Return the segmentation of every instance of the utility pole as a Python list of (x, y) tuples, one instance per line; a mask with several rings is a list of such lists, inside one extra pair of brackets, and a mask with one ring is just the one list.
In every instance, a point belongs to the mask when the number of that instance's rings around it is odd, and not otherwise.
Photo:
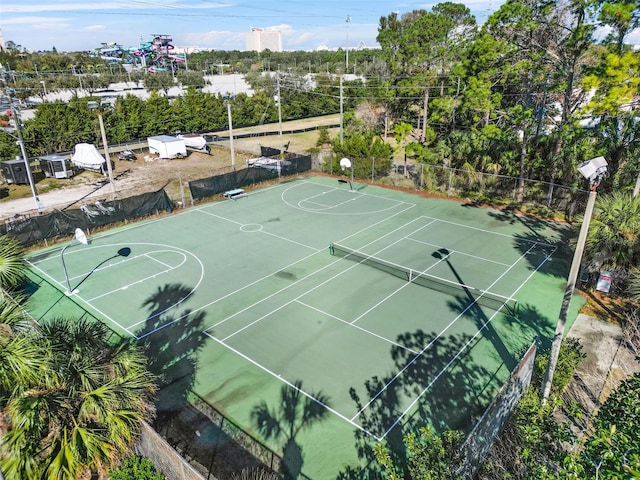
[(231, 104), (230, 99), (226, 101), (227, 105), (228, 118), (229, 128), (230, 147), (231, 157), (231, 162), (233, 170), (235, 171), (235, 153), (233, 139), (233, 128), (232, 121)]
[(348, 73), (349, 63), (349, 29), (350, 17), (348, 14), (345, 21), (346, 23), (346, 60), (345, 64), (346, 68), (345, 67), (345, 72)]
[(38, 212), (43, 211), (43, 205), (38, 196), (31, 170), (22, 135), (22, 128), (21, 121), (19, 117), (19, 111), (14, 106), (14, 101), (11, 89), (7, 89), (6, 92), (11, 105), (10, 111), (13, 118), (17, 134), (17, 142), (19, 145), (24, 163), (30, 187)]
[(340, 76), (340, 85), (339, 89), (340, 95), (340, 143), (342, 146), (343, 142), (343, 102), (343, 78), (341, 74)]
[(282, 117), (281, 102), (280, 79), (280, 75), (279, 70), (276, 75), (277, 83), (277, 95), (278, 117), (279, 126), (280, 150), (280, 158), (283, 158), (284, 154), (283, 134), (282, 131)]

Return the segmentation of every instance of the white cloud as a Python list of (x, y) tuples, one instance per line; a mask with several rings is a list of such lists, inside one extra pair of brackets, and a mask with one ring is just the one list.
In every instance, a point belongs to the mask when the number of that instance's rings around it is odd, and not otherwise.
[(156, 0), (152, 3), (148, 2), (83, 2), (49, 3), (30, 4), (16, 3), (3, 5), (3, 12), (8, 13), (24, 13), (61, 12), (96, 11), (94, 10), (107, 11), (137, 10), (156, 9), (192, 9), (196, 10), (209, 9), (217, 9), (231, 7), (233, 4), (225, 3), (208, 3), (194, 4), (187, 2), (181, 2)]
[(52, 17), (28, 16), (24, 16), (22, 17), (15, 17), (7, 19), (3, 19), (2, 22), (3, 25), (25, 25), (43, 23), (68, 22), (72, 20), (71, 18), (59, 17), (60, 18)]
[(81, 30), (86, 31), (94, 31), (105, 30), (107, 27), (104, 25), (89, 25), (91, 26), (86, 26), (81, 29)]

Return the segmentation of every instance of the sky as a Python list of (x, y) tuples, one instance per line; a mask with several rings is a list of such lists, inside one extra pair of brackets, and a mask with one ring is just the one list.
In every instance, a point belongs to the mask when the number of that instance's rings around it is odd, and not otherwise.
[[(11, 41), (29, 50), (83, 51), (88, 51), (98, 47), (103, 43), (115, 42), (126, 48), (139, 46), (141, 41), (150, 41), (154, 34), (170, 35), (176, 47), (196, 47), (220, 50), (245, 50), (245, 34), (252, 27), (281, 30), (283, 50), (314, 50), (320, 48), (332, 49), (362, 46), (373, 48), (378, 46), (375, 40), (380, 17), (396, 12), (400, 15), (416, 9), (430, 10), (437, 2), (402, 0), (368, 0), (364, 1), (344, 0), (253, 0), (224, 1), (208, 0), (0, 0), (0, 26), (5, 42)], [(462, 0), (480, 24), (484, 22), (489, 14), (499, 8), (504, 0)]]

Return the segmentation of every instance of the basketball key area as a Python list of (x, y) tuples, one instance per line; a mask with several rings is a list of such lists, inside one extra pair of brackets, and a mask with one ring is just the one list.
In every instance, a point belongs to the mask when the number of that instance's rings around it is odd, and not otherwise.
[(465, 428), (489, 402), (534, 337), (552, 332), (551, 321), (561, 301), (561, 278), (553, 268), (560, 232), (557, 226), (536, 222), (535, 227), (495, 211), (368, 186), (344, 184), (329, 178), (307, 178), (251, 192), (240, 202), (214, 202), (167, 217), (115, 230), (92, 238), (89, 245), (69, 245), (64, 253), (66, 277), (59, 248), (40, 252), (29, 258), (36, 290), (30, 303), (37, 318), (61, 313), (59, 307), (38, 302), (38, 291), (54, 287), (61, 299), (67, 289), (78, 291), (69, 299), (122, 334), (129, 335), (150, 347), (150, 356), (179, 360), (187, 353), (193, 364), (193, 390), (255, 434), (251, 411), (262, 402), (277, 406), (281, 387), (288, 385), (326, 411), (325, 421), (299, 440), (302, 447), (334, 457), (334, 461), (306, 462), (304, 472), (313, 477), (358, 461), (353, 433), (375, 440), (385, 440), (393, 430), (420, 419), (441, 428)]

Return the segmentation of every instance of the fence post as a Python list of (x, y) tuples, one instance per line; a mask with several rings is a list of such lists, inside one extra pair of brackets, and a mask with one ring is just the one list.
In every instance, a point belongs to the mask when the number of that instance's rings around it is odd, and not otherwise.
[(550, 208), (551, 208), (553, 194), (554, 186), (553, 182), (551, 182), (550, 185), (549, 189), (547, 207)]
[(447, 189), (447, 196), (450, 196), (452, 187), (452, 181), (453, 169), (451, 168), (449, 168), (449, 177)]
[(372, 157), (372, 165), (371, 176), (371, 180), (372, 184), (374, 182), (375, 164), (375, 157)]

